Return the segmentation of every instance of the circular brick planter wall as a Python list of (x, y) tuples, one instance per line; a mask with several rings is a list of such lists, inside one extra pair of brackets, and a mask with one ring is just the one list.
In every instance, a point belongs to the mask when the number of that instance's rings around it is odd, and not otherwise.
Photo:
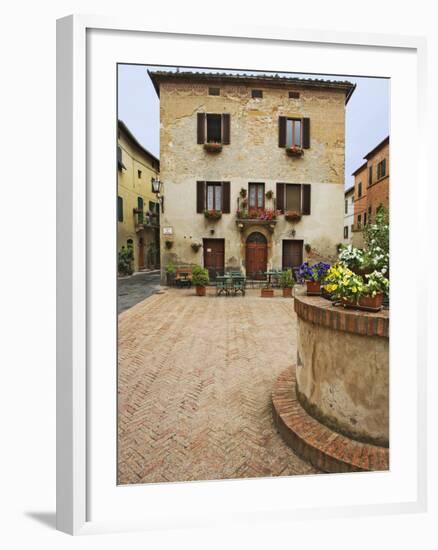
[(296, 395), (301, 405), (307, 413), (324, 425), (337, 432), (359, 441), (385, 447), (389, 445), (389, 312), (371, 313), (335, 307), (328, 301), (320, 297), (295, 296), (295, 309), (298, 319), (298, 352), (296, 374)]

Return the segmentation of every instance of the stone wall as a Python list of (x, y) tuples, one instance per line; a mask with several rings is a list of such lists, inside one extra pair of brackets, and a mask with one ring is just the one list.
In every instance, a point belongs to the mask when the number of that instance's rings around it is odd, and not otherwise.
[(389, 312), (369, 313), (335, 307), (326, 299), (314, 297), (300, 296), (295, 298), (295, 308), (298, 318), (297, 397), (308, 413), (332, 429), (355, 439), (384, 446), (389, 446)]
[[(276, 183), (308, 183), (312, 184), (311, 213), (293, 226), (281, 216), (269, 241), (269, 267), (281, 267), (282, 239), (298, 239), (311, 246), (317, 255), (329, 259), (336, 256), (336, 245), (343, 240), (344, 148), (345, 92), (335, 89), (301, 89), (299, 99), (289, 99), (287, 89), (260, 86), (254, 82), (253, 88), (263, 89), (263, 99), (251, 98), (251, 87), (244, 85), (221, 85), (220, 96), (209, 96), (207, 83), (162, 82), (160, 86), (160, 110), (161, 132), (160, 156), (165, 208), (161, 221), (162, 227), (172, 228), (174, 244), (169, 251), (162, 243), (162, 267), (171, 260), (177, 263), (202, 263), (202, 249), (196, 253), (190, 247), (191, 242), (202, 242), (202, 238), (225, 238), (225, 265), (238, 265), (244, 270), (244, 240), (236, 225), (237, 201), (241, 187), (247, 188), (249, 182), (265, 182), (265, 191), (271, 190), (276, 194)], [(231, 190), (231, 212), (215, 222), (206, 221), (203, 215), (196, 213), (196, 180), (215, 181), (229, 181)], [(197, 112), (229, 113), (231, 118), (231, 142), (218, 154), (208, 154), (197, 141)], [(305, 150), (303, 158), (290, 158), (278, 144), (278, 116), (310, 117), (310, 148)], [(274, 206), (267, 200), (267, 207)]]

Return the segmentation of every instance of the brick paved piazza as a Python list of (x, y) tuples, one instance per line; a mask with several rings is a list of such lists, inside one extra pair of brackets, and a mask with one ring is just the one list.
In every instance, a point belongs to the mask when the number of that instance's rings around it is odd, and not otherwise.
[(250, 290), (245, 297), (216, 297), (213, 289), (208, 289), (209, 296), (202, 298), (196, 297), (193, 290), (171, 289), (147, 299), (119, 315), (119, 466), (118, 479), (120, 484), (271, 476), (316, 473), (315, 469), (297, 457), (283, 442), (273, 426), (271, 407), (271, 392), (275, 379), (287, 366), (292, 364), (296, 355), (296, 322), (292, 299), (259, 297), (260, 290)]

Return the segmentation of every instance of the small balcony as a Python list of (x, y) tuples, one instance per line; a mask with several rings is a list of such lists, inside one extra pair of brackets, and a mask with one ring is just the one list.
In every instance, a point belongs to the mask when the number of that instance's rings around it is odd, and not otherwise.
[(146, 228), (159, 228), (159, 218), (157, 214), (149, 212), (145, 212), (138, 209), (133, 210), (136, 231), (140, 231)]
[(274, 203), (273, 208), (250, 208), (245, 198), (239, 198), (237, 203), (236, 224), (239, 230), (242, 231), (247, 227), (253, 225), (265, 225), (271, 232), (274, 231), (277, 222), (277, 211), (275, 208), (275, 200)]

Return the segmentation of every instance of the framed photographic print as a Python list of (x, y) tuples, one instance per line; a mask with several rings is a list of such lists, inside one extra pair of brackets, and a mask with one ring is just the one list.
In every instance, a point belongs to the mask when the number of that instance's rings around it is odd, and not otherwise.
[[(411, 292), (406, 300), (406, 252), (420, 248), (423, 228), (417, 201), (425, 185), (422, 145), (424, 44), (422, 39), (269, 29), (236, 29), (224, 35), (216, 29), (152, 29), (142, 24), (73, 15), (58, 22), (58, 447), (58, 528), (69, 533), (216, 524), (225, 522), (417, 511), (425, 508), (425, 359), (421, 347), (426, 327), (417, 307), (423, 281), (410, 271)], [(414, 182), (420, 193), (408, 193)]]

